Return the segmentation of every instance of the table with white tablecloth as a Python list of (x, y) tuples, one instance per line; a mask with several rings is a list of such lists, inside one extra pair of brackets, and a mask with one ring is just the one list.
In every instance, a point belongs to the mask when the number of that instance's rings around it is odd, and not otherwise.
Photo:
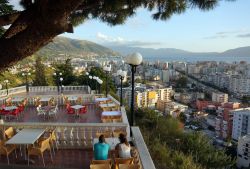
[(121, 112), (119, 111), (103, 111), (101, 115), (102, 117), (107, 116), (121, 116)]
[(118, 105), (114, 103), (107, 103), (105, 104), (100, 104), (98, 105), (102, 108), (109, 108), (116, 107)]
[(110, 100), (110, 98), (96, 98), (95, 101), (98, 102), (104, 102)]

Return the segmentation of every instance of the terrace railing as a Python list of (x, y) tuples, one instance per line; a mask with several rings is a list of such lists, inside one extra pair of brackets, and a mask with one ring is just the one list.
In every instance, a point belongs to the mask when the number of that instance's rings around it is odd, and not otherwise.
[[(33, 87), (29, 87), (29, 92), (32, 93), (40, 93), (53, 92), (57, 92), (58, 88), (57, 86), (31, 86)], [(82, 91), (86, 93), (86, 94), (90, 94), (91, 89), (90, 88), (89, 86), (63, 86), (63, 92), (67, 92)]]
[(116, 130), (122, 131), (125, 132), (128, 124), (122, 123), (39, 123), (34, 123), (30, 122), (26, 123), (12, 123), (8, 122), (0, 125), (1, 131), (1, 137), (4, 137), (3, 132), (4, 131), (9, 127), (13, 127), (18, 131), (24, 128), (40, 128), (48, 130), (51, 129), (55, 129), (56, 131), (57, 143), (58, 147), (63, 148), (78, 149), (91, 148), (93, 145), (93, 139), (97, 137), (96, 134), (97, 132), (108, 131), (112, 132)]
[[(26, 87), (24, 86), (19, 86), (21, 87), (17, 87), (8, 89), (8, 94), (11, 95), (22, 93), (26, 92)], [(1, 90), (0, 91), (0, 97), (4, 97), (7, 96), (7, 90), (5, 89)]]
[(133, 143), (134, 141), (135, 146), (137, 149), (140, 156), (140, 158), (141, 164), (143, 169), (156, 169), (152, 159), (148, 150), (147, 146), (144, 141), (143, 137), (140, 131), (139, 127), (132, 127), (133, 139)]

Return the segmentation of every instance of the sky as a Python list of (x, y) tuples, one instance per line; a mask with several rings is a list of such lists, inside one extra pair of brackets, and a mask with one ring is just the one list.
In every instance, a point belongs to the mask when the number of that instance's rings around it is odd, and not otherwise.
[[(75, 39), (89, 40), (90, 41), (107, 46), (127, 46), (134, 47), (157, 48), (175, 48), (195, 52), (222, 52), (229, 49), (246, 46), (250, 46), (250, 14), (249, 10), (250, 4), (250, 0), (237, 0), (233, 2), (228, 2), (224, 0), (221, 0), (216, 8), (212, 10), (204, 12), (197, 9), (188, 9), (185, 13), (178, 15), (173, 15), (168, 21), (157, 21), (153, 20), (150, 12), (142, 8), (138, 9), (136, 15), (130, 18), (122, 25), (114, 26), (110, 26), (97, 20), (89, 20), (75, 28), (73, 34), (67, 33), (61, 34), (63, 36)], [(10, 2), (16, 6), (18, 0), (10, 0)]]

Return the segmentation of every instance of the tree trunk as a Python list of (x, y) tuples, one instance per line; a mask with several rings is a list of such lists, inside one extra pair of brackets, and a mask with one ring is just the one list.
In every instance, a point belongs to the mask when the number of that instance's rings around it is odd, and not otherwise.
[[(81, 4), (83, 0), (53, 0), (51, 1), (36, 1), (39, 3), (33, 5), (34, 10), (30, 10), (30, 13), (25, 15), (30, 15), (25, 23), (23, 19), (21, 25), (25, 27), (20, 29), (20, 24), (16, 23), (17, 26), (15, 31), (15, 26), (12, 27), (13, 31), (8, 32), (8, 37), (3, 36), (0, 40), (0, 56), (1, 60), (0, 65), (0, 71), (12, 65), (16, 62), (22, 59), (31, 55), (37, 51), (42, 47), (51, 41), (56, 36), (67, 31), (71, 26), (68, 22), (68, 18), (71, 12), (75, 9)], [(21, 17), (22, 15), (18, 16)]]

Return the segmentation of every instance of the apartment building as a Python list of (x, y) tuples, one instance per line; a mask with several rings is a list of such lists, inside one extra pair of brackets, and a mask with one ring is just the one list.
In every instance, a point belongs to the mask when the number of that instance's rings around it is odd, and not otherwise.
[(173, 93), (173, 89), (170, 85), (170, 87), (161, 89), (157, 89), (158, 99), (166, 101), (170, 101), (171, 99), (171, 97)]
[(228, 94), (219, 92), (213, 92), (212, 95), (212, 101), (215, 102), (224, 103), (228, 102)]
[(156, 104), (158, 100), (169, 101), (171, 100), (171, 96), (173, 92), (172, 86), (168, 88), (158, 89), (146, 89), (146, 90), (142, 92), (138, 91), (135, 92), (135, 106), (138, 107), (155, 107)]
[(188, 106), (175, 102), (171, 101), (167, 101), (159, 100), (158, 99), (156, 109), (162, 112), (167, 115), (170, 115), (174, 117), (178, 117), (181, 112), (185, 113), (188, 110)]
[(237, 109), (232, 111), (233, 115), (233, 122), (232, 137), (234, 140), (238, 140), (239, 138), (240, 137), (245, 135), (250, 134), (250, 108), (243, 108), (241, 109)]
[(236, 75), (232, 75), (230, 79), (229, 90), (231, 92), (238, 96), (240, 96), (240, 97), (245, 95), (249, 96), (250, 94), (250, 78), (249, 78), (245, 76)]
[(250, 135), (247, 135), (240, 137), (238, 141), (237, 152), (237, 167), (240, 168), (250, 168)]
[(240, 103), (236, 103), (231, 102), (227, 103), (224, 103), (220, 106), (218, 108), (216, 112), (217, 112), (217, 116), (215, 119), (215, 129), (216, 135), (224, 139), (230, 138), (232, 134), (233, 120), (233, 114), (232, 110), (241, 108), (240, 107)]

